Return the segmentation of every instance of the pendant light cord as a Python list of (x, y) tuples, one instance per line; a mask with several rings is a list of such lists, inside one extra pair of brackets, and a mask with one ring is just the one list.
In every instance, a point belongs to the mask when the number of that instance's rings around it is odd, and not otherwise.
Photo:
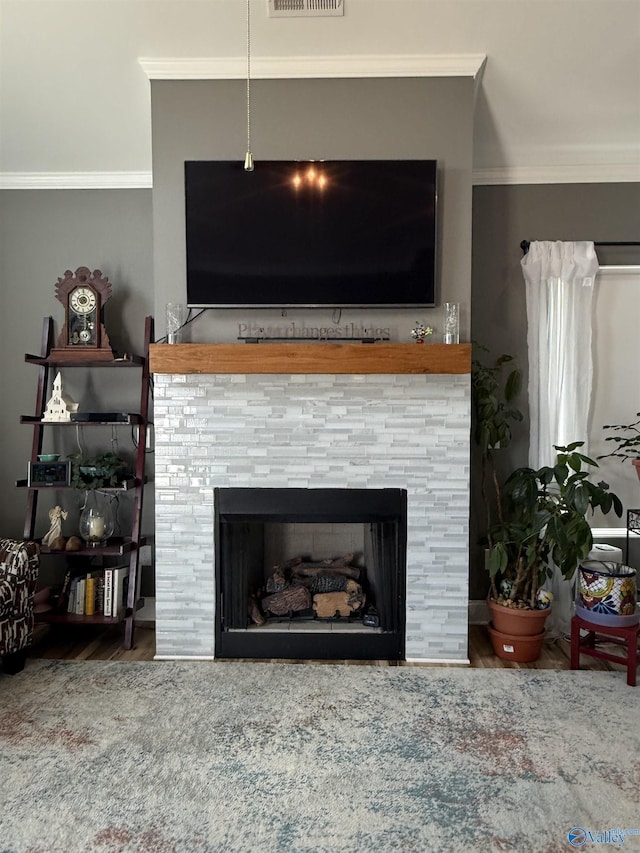
[(251, 149), (251, 0), (247, 0), (246, 13), (246, 29), (247, 61), (246, 88), (247, 140), (247, 148), (244, 167), (246, 171), (253, 171), (253, 159)]

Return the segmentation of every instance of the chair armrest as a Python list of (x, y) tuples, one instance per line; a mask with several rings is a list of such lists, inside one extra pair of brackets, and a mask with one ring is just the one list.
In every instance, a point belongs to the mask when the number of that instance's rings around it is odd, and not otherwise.
[(34, 589), (38, 576), (40, 548), (36, 542), (10, 539), (0, 539), (0, 582), (16, 585), (22, 583), (26, 583), (28, 588)]

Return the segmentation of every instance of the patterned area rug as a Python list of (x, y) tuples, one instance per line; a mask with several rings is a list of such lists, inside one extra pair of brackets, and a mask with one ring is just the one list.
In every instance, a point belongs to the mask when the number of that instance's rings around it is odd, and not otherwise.
[(623, 673), (491, 669), (429, 668), (244, 663), (76, 662), (29, 660), (25, 672), (13, 677), (0, 675), (0, 850), (12, 853), (74, 853), (123, 851), (141, 853), (208, 853), (212, 851), (416, 851), (566, 851), (581, 846), (640, 850), (640, 689), (627, 687)]

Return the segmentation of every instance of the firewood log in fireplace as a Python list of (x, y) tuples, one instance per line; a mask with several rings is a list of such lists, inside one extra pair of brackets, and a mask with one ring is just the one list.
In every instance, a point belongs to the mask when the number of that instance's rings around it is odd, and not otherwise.
[(282, 591), (290, 585), (301, 585), (309, 587), (312, 593), (320, 592), (344, 591), (346, 579), (360, 580), (361, 569), (350, 564), (355, 555), (351, 552), (336, 558), (328, 559), (318, 562), (308, 562), (299, 557), (275, 565), (265, 584), (265, 593), (274, 594)]
[(284, 569), (279, 566), (275, 566), (271, 575), (267, 578), (266, 585), (266, 592), (270, 594), (279, 592), (285, 589), (289, 584)]
[(291, 613), (309, 609), (311, 608), (312, 600), (311, 594), (306, 587), (298, 585), (292, 585), (280, 591), (262, 598), (261, 605), (264, 613), (279, 616), (285, 616)]
[(365, 600), (365, 596), (360, 585), (354, 584), (357, 589), (346, 590), (341, 592), (319, 593), (313, 596), (313, 608), (318, 618), (332, 618), (336, 616), (348, 616), (358, 611), (364, 606)]
[(294, 574), (292, 577), (292, 582), (305, 586), (309, 589), (312, 594), (322, 593), (338, 592), (348, 590), (352, 584), (358, 585), (355, 580), (344, 574), (339, 568), (338, 570), (329, 570), (308, 576)]
[(257, 597), (253, 594), (249, 596), (248, 609), (248, 615), (255, 624), (260, 625), (264, 625), (267, 621), (261, 610)]
[(349, 567), (353, 561), (355, 557), (355, 553), (350, 552), (338, 557), (334, 558), (330, 560), (324, 561), (329, 565), (334, 568), (345, 567)]
[(348, 565), (335, 565), (331, 562), (327, 561), (322, 563), (302, 563), (293, 569), (295, 577), (305, 577), (310, 578), (318, 575), (331, 573), (336, 574), (340, 574), (344, 576), (355, 580), (359, 580), (361, 571), (359, 567)]
[(331, 570), (342, 570), (350, 576), (354, 576), (353, 573), (359, 571), (351, 565), (356, 555), (352, 551), (340, 556), (319, 561), (311, 561), (301, 556), (295, 557), (287, 561), (273, 565), (274, 573), (279, 572), (283, 574), (287, 577), (292, 574), (298, 574), (306, 572), (310, 573)]

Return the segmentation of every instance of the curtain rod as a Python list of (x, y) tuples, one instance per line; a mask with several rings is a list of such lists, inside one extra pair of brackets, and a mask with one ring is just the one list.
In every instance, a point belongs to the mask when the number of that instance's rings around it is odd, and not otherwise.
[[(611, 242), (601, 241), (594, 242), (594, 247), (635, 247), (640, 246), (640, 241), (615, 241)], [(524, 255), (528, 252), (530, 244), (529, 240), (524, 240), (520, 243), (520, 247)]]

